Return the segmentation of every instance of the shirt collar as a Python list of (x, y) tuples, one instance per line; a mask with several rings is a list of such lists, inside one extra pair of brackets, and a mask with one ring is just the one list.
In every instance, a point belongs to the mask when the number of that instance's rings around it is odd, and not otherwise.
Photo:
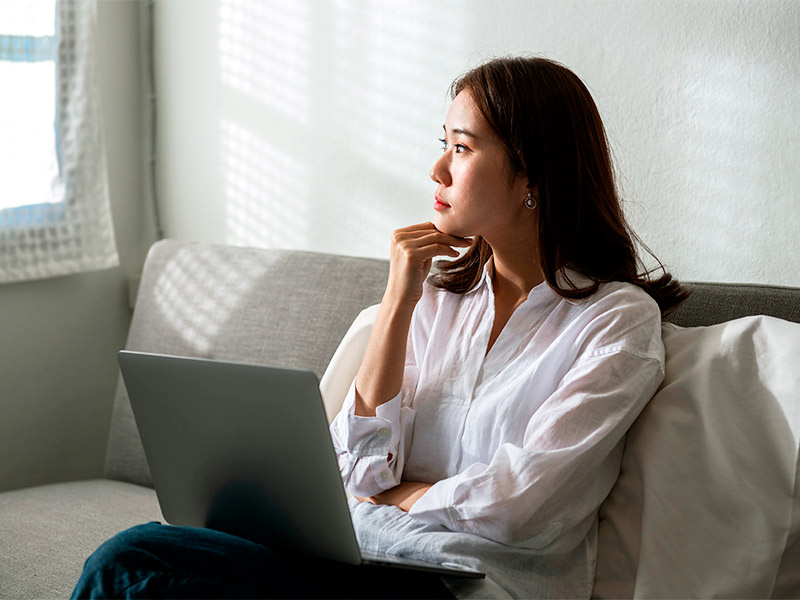
[(483, 287), (487, 285), (489, 290), (492, 290), (491, 280), (494, 270), (493, 257), (490, 257), (486, 264), (484, 265), (479, 282), (463, 295), (473, 294)]
[[(561, 289), (580, 288), (592, 285), (592, 280), (581, 273), (568, 267), (563, 267), (556, 272), (556, 281)], [(564, 301), (573, 305), (577, 305), (581, 303), (583, 299), (572, 299), (561, 296), (545, 281), (532, 288), (529, 293), (528, 299), (541, 294), (554, 297), (559, 300)], [(494, 273), (494, 258), (492, 255), (484, 266), (480, 280), (473, 288), (466, 292), (467, 295), (475, 292), (486, 285), (493, 294), (493, 289), (491, 280)]]
[[(567, 290), (585, 288), (593, 285), (593, 280), (581, 273), (569, 267), (562, 267), (556, 274), (556, 280), (559, 287)], [(586, 299), (582, 298), (562, 298), (562, 299), (571, 304), (576, 305), (580, 304)]]

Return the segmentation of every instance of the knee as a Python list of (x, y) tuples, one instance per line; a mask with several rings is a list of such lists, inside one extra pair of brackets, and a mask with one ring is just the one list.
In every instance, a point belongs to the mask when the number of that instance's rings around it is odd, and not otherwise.
[(154, 537), (158, 536), (159, 529), (165, 526), (155, 522), (132, 527), (117, 534), (105, 542), (87, 559), (85, 569), (94, 570), (106, 569), (110, 566), (123, 564), (131, 557), (141, 554)]
[(80, 578), (73, 593), (73, 598), (117, 597), (115, 587), (127, 579), (125, 573), (142, 568), (147, 568), (146, 562), (150, 559), (150, 554), (144, 549), (163, 526), (157, 523), (149, 523), (131, 528), (117, 534), (102, 544), (87, 558)]

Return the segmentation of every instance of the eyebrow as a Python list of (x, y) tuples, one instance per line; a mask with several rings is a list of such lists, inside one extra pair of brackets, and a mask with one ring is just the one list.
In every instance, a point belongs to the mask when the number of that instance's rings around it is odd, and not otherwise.
[[(450, 133), (455, 134), (459, 134), (474, 138), (477, 138), (478, 136), (468, 130), (459, 128), (450, 129)], [(447, 134), (447, 129), (445, 125), (442, 126), (445, 131)]]

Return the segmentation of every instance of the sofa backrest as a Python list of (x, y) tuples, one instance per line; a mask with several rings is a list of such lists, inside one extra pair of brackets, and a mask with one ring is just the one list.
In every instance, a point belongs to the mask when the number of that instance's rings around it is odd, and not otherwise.
[(690, 282), (686, 284), (692, 291), (691, 297), (674, 312), (668, 316), (667, 321), (683, 327), (708, 326), (751, 315), (766, 315), (800, 323), (800, 288), (752, 284), (710, 283), (694, 283)]
[[(145, 265), (126, 347), (133, 350), (312, 369), (320, 377), (352, 321), (362, 309), (380, 301), (388, 274), (388, 261), (297, 251), (255, 249), (166, 240), (156, 243), (150, 250)], [(800, 289), (755, 285), (692, 283), (693, 295), (667, 320), (682, 326), (710, 325), (750, 314), (765, 314), (800, 322)], [(153, 486), (125, 389), (119, 378), (109, 436), (105, 473), (108, 478)]]
[[(319, 378), (348, 328), (362, 308), (380, 302), (388, 274), (387, 261), (306, 252), (239, 248), (167, 240), (159, 242), (151, 248), (145, 264), (126, 347), (132, 350), (311, 369)], [(109, 437), (105, 473), (108, 478), (153, 486), (125, 388), (119, 379)]]

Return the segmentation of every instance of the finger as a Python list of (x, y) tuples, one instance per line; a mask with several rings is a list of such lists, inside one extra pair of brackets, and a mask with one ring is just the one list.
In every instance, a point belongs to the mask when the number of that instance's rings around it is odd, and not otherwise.
[(436, 233), (453, 240), (464, 240), (471, 241), (471, 238), (451, 235), (439, 230), (432, 222), (425, 222), (401, 228), (394, 231), (397, 233), (422, 234), (429, 233)]
[(430, 234), (440, 236), (442, 240), (451, 245), (468, 245), (473, 242), (473, 238), (455, 236), (443, 232), (437, 229), (432, 222), (426, 222), (397, 229), (394, 233), (399, 235), (402, 239), (420, 237)]
[(423, 223), (419, 223), (400, 228), (396, 230), (398, 232), (433, 231), (437, 230), (434, 224), (430, 222), (425, 222)]
[(466, 236), (466, 237), (451, 235), (453, 234), (448, 234), (436, 228), (435, 224), (431, 223), (436, 231), (440, 233), (450, 239), (461, 244), (466, 244), (468, 245), (474, 243), (474, 236)]
[(411, 232), (398, 230), (393, 233), (393, 241), (395, 245), (403, 247), (407, 246), (418, 247), (433, 245), (452, 247), (469, 247), (474, 241), (468, 238), (460, 238), (439, 232), (438, 230), (431, 230), (415, 231)]
[(428, 242), (417, 244), (416, 243), (402, 244), (395, 249), (394, 256), (398, 257), (402, 256), (402, 260), (410, 264), (420, 264), (430, 260), (437, 256), (446, 256), (455, 257), (459, 255), (458, 251), (446, 244)]

